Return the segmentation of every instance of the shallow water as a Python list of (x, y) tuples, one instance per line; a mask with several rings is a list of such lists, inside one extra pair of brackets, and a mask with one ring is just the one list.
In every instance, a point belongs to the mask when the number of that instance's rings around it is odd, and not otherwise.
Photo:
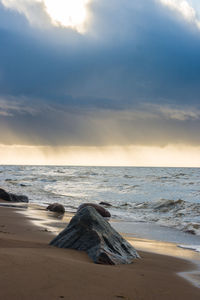
[(63, 204), (67, 212), (75, 212), (79, 205), (84, 202), (89, 202), (98, 203), (102, 201), (108, 202), (112, 205), (109, 209), (114, 219), (132, 223), (140, 223), (140, 234), (142, 235), (145, 231), (146, 225), (151, 224), (154, 232), (160, 230), (165, 227), (173, 228), (183, 232), (188, 232), (200, 237), (200, 168), (147, 168), (125, 167), (77, 167), (55, 166), (0, 166), (0, 183), (1, 187), (7, 190), (18, 194), (22, 193), (28, 196), (31, 203), (39, 204), (46, 207), (48, 203), (58, 202)]

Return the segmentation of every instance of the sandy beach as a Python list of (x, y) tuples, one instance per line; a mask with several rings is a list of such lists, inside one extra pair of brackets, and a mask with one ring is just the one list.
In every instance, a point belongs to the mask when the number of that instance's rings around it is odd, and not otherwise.
[(194, 269), (194, 265), (187, 261), (167, 256), (139, 251), (142, 259), (134, 261), (131, 265), (107, 266), (94, 264), (88, 257), (86, 253), (68, 249), (58, 249), (47, 245), (53, 237), (51, 233), (46, 231), (44, 228), (36, 226), (27, 218), (21, 214), (17, 213), (15, 208), (0, 207), (0, 281), (1, 299), (57, 299), (82, 300), (127, 299), (131, 300), (150, 299), (199, 299), (200, 295), (200, 290), (181, 277), (176, 273)]

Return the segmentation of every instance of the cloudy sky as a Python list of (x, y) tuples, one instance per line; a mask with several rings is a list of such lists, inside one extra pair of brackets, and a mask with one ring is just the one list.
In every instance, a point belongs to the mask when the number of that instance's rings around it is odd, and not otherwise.
[(200, 4), (199, 0), (26, 0), (0, 0), (0, 163), (32, 163), (126, 165), (200, 166)]

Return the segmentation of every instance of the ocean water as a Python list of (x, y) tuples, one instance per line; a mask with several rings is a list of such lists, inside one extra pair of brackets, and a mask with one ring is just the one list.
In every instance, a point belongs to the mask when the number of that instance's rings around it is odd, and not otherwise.
[(67, 212), (75, 212), (80, 204), (87, 202), (99, 203), (102, 201), (110, 203), (112, 205), (109, 209), (113, 219), (120, 220), (128, 223), (133, 222), (144, 224), (158, 225), (189, 233), (193, 235), (200, 236), (200, 168), (153, 168), (149, 167), (145, 168), (133, 167), (85, 167), (51, 166), (0, 166), (0, 186), (8, 191), (29, 196), (30, 203), (35, 203), (46, 207), (50, 203), (56, 202), (63, 203)]

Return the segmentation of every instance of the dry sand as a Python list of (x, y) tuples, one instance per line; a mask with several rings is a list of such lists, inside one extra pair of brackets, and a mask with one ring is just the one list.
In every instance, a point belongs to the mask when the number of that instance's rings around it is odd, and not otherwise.
[(0, 207), (0, 299), (4, 300), (11, 299), (29, 300), (34, 299), (42, 299), (95, 300), (109, 300), (120, 299), (139, 300), (174, 299), (179, 300), (189, 299), (191, 300), (200, 299), (200, 289), (193, 286), (187, 281), (175, 273), (195, 268), (190, 262), (162, 255), (140, 252), (142, 259), (136, 261), (130, 265), (111, 266), (97, 265), (92, 262), (85, 253), (67, 249), (59, 249), (48, 246), (53, 236), (41, 228), (34, 225), (23, 215), (16, 213), (14, 208)]

